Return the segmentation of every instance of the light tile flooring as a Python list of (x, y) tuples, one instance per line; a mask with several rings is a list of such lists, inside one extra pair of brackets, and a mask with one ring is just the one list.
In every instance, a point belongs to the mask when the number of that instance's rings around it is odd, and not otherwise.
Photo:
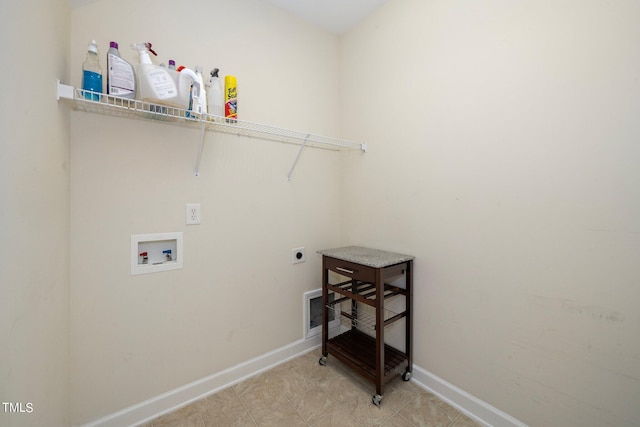
[(276, 427), (304, 426), (323, 427), (348, 427), (373, 426), (396, 427), (430, 426), (437, 427), (476, 427), (481, 426), (457, 410), (411, 382), (403, 382), (399, 376), (386, 384), (381, 407), (376, 407), (371, 401), (375, 386), (352, 372), (329, 354), (326, 367), (319, 365), (320, 350), (315, 350), (175, 411), (152, 420), (140, 427), (231, 427), (235, 426)]

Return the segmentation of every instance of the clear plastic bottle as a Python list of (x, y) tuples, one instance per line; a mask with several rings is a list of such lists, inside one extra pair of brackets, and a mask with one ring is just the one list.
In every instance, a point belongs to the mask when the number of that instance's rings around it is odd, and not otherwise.
[(207, 89), (208, 103), (208, 111), (210, 115), (220, 116), (224, 116), (224, 97), (218, 76), (219, 70), (218, 68), (214, 68), (210, 73), (211, 77), (209, 83), (209, 88)]
[(99, 61), (97, 44), (95, 40), (92, 40), (88, 46), (86, 58), (85, 62), (83, 64), (83, 73), (82, 88), (85, 92), (85, 98), (96, 101), (100, 101), (100, 95), (103, 91), (102, 74), (102, 69)]

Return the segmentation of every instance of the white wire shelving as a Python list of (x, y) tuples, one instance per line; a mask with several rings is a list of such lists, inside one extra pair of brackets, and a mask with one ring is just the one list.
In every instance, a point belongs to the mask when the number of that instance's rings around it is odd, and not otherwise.
[(200, 169), (200, 162), (204, 144), (205, 132), (210, 131), (298, 145), (300, 149), (287, 176), (290, 180), (302, 152), (307, 147), (326, 149), (337, 151), (348, 150), (356, 150), (367, 151), (367, 143), (359, 143), (331, 137), (316, 135), (309, 133), (241, 120), (230, 120), (220, 116), (210, 115), (195, 116), (188, 110), (135, 100), (126, 99), (106, 94), (90, 92), (63, 84), (58, 79), (57, 84), (57, 100), (63, 99), (71, 101), (75, 110), (106, 115), (160, 122), (174, 125), (201, 129), (200, 142), (197, 154), (195, 169), (195, 175), (199, 177)]

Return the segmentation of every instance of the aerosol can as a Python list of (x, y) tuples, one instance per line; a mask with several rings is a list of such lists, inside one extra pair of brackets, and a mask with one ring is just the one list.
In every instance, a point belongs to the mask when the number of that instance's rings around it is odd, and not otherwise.
[(233, 122), (237, 121), (238, 114), (237, 113), (237, 81), (235, 76), (231, 76), (227, 75), (229, 76), (225, 76), (225, 116), (228, 122)]

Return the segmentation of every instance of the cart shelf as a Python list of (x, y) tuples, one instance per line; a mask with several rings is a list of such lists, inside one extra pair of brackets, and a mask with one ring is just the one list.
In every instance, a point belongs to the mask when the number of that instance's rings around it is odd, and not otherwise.
[[(377, 294), (376, 293), (376, 285), (372, 283), (351, 280), (332, 285), (333, 284), (326, 284), (329, 290), (345, 296), (346, 298), (353, 299), (371, 306), (375, 306)], [(406, 295), (406, 290), (389, 284), (384, 284), (384, 300), (398, 295)]]
[[(344, 363), (358, 371), (362, 375), (375, 383), (376, 375), (376, 339), (356, 329), (352, 329), (333, 338), (328, 341), (327, 345), (333, 355)], [(389, 345), (384, 345), (384, 376), (387, 381), (392, 378), (392, 375), (401, 373), (407, 369), (407, 355)]]

